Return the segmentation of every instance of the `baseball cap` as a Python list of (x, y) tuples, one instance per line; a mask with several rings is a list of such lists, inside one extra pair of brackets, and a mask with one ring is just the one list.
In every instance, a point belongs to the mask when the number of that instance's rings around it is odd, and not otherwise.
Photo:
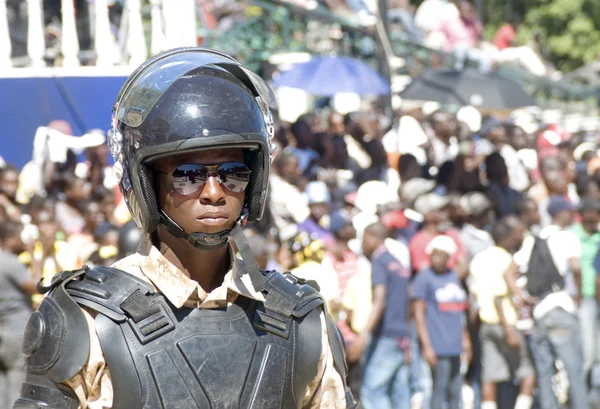
[(424, 215), (431, 212), (442, 209), (449, 204), (449, 198), (433, 193), (427, 193), (417, 198), (414, 205), (414, 209), (418, 212)]
[(446, 253), (450, 256), (454, 255), (456, 253), (457, 249), (456, 243), (454, 241), (451, 237), (444, 235), (439, 235), (434, 238), (426, 247), (426, 254), (431, 255), (434, 250), (442, 251)]
[(489, 134), (492, 129), (498, 127), (503, 126), (503, 122), (500, 120), (494, 117), (487, 117), (482, 123), (481, 129), (479, 130), (479, 134), (485, 137)]
[(340, 231), (346, 226), (352, 224), (352, 222), (349, 216), (346, 212), (338, 211), (333, 213), (330, 217), (329, 229), (333, 234), (337, 234)]
[(325, 183), (321, 181), (313, 181), (308, 183), (305, 189), (305, 192), (308, 198), (308, 204), (323, 203), (330, 203), (330, 195), (327, 187)]
[(466, 194), (462, 196), (459, 203), (461, 207), (467, 215), (474, 216), (480, 215), (492, 208), (492, 204), (487, 196), (480, 192), (472, 192)]
[(570, 202), (564, 197), (559, 195), (552, 195), (549, 200), (547, 210), (551, 217), (554, 217), (561, 212), (569, 210), (572, 211), (577, 210), (577, 206)]

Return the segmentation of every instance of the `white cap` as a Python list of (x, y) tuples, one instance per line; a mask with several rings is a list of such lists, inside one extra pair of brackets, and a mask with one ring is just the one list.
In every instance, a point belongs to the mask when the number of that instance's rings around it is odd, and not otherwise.
[(308, 183), (305, 189), (306, 194), (308, 199), (308, 204), (323, 203), (330, 204), (330, 195), (327, 187), (325, 183), (321, 181), (313, 181)]
[(426, 248), (426, 254), (431, 255), (434, 250), (442, 251), (446, 253), (450, 256), (454, 255), (457, 251), (457, 247), (453, 239), (448, 236), (444, 235), (439, 235), (430, 242)]
[(482, 117), (479, 111), (475, 107), (468, 105), (469, 106), (464, 106), (459, 109), (456, 116), (459, 121), (466, 123), (470, 131), (474, 133), (478, 131), (481, 127), (482, 123)]
[(387, 204), (398, 200), (397, 194), (383, 181), (369, 181), (360, 186), (357, 192), (354, 204), (360, 211), (374, 215), (377, 213), (377, 206)]

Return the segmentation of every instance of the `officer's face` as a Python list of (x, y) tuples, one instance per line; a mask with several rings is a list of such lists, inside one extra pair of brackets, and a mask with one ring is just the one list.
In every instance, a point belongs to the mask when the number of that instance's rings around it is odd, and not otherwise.
[(204, 186), (197, 192), (187, 195), (180, 194), (173, 188), (172, 179), (160, 173), (171, 174), (176, 167), (185, 164), (193, 164), (216, 165), (228, 162), (244, 162), (243, 149), (216, 149), (207, 151), (187, 153), (173, 156), (159, 160), (154, 167), (159, 173), (155, 173), (157, 182), (156, 190), (159, 206), (188, 233), (197, 232), (212, 234), (228, 229), (232, 229), (243, 208), (245, 196), (245, 191), (234, 192), (222, 186), (214, 176), (209, 177)]

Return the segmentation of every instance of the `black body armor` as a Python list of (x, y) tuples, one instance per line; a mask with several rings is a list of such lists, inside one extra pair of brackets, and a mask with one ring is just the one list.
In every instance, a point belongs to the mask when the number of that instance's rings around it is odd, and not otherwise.
[[(111, 376), (114, 394), (112, 409), (286, 409), (299, 408), (308, 383), (315, 378), (321, 353), (322, 335), (320, 315), (323, 310), (323, 299), (315, 289), (290, 274), (283, 275), (276, 272), (265, 272), (265, 303), (239, 296), (236, 302), (226, 308), (214, 309), (174, 308), (164, 296), (155, 292), (152, 285), (120, 270), (98, 266), (91, 270), (65, 272), (55, 278), (50, 293), (28, 324), (24, 350), (27, 360), (27, 380), (22, 389), (22, 397), (15, 405), (15, 409), (31, 408), (76, 409), (78, 405), (75, 395), (61, 384), (75, 375), (84, 365), (89, 354), (89, 340), (88, 327), (80, 305), (98, 313), (95, 319), (96, 330)], [(327, 315), (327, 325), (337, 370), (345, 381), (346, 371), (341, 338)], [(357, 404), (347, 392), (347, 408), (358, 408)]]

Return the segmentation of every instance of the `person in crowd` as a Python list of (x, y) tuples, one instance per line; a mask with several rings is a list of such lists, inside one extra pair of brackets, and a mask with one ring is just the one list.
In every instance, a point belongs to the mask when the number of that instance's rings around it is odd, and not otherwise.
[(389, 230), (382, 224), (378, 222), (368, 226), (365, 230), (363, 238), (363, 254), (371, 260), (372, 268), (371, 276), (372, 286), (372, 306), (370, 315), (363, 331), (359, 333), (349, 347), (347, 352), (349, 361), (357, 361), (364, 354), (364, 374), (361, 392), (361, 396), (365, 409), (384, 409), (401, 408), (408, 409), (410, 404), (409, 373), (409, 365), (410, 341), (408, 329), (408, 308), (409, 302), (408, 285), (411, 273), (409, 268), (401, 264), (386, 248), (385, 241), (389, 236)]
[(408, 153), (400, 156), (397, 165), (401, 183), (405, 184), (411, 180), (419, 178), (423, 176), (423, 169), (414, 155)]
[(333, 236), (327, 227), (329, 222), (329, 208), (331, 200), (329, 191), (327, 185), (321, 181), (312, 181), (307, 184), (305, 191), (306, 196), (308, 200), (308, 205), (310, 213), (308, 217), (303, 222), (298, 225), (298, 229), (307, 233), (314, 239), (318, 239), (322, 241), (325, 246), (331, 246), (335, 243)]
[(330, 310), (336, 308), (340, 292), (338, 278), (336, 272), (326, 268), (322, 264), (325, 253), (325, 249), (322, 240), (312, 238), (308, 233), (301, 231), (284, 245), (289, 249), (291, 258), (290, 272), (300, 278), (317, 284), (321, 294), (327, 303)]
[(481, 326), (479, 332), (479, 340), (481, 344), (482, 386), (482, 409), (497, 409), (497, 385), (502, 382), (511, 382), (517, 378), (520, 382), (520, 390), (515, 409), (531, 409), (535, 382), (535, 372), (527, 343), (524, 336), (517, 328), (518, 315), (504, 277), (505, 273), (513, 263), (513, 255), (520, 247), (524, 239), (525, 226), (513, 216), (508, 216), (495, 224), (491, 230), (495, 245), (476, 255), (471, 262), (470, 269), (471, 282), (470, 289), (476, 298)]
[(597, 305), (596, 301), (597, 297), (596, 278), (597, 274), (593, 264), (595, 256), (600, 248), (600, 233), (598, 229), (600, 222), (600, 201), (591, 197), (584, 197), (579, 208), (581, 223), (577, 223), (572, 226), (571, 230), (578, 238), (581, 248), (580, 264), (581, 276), (581, 285), (579, 289), (581, 296), (581, 303), (579, 307), (579, 318), (583, 348), (585, 373), (588, 374), (594, 364), (597, 360), (599, 347), (597, 343), (598, 338)]
[(474, 192), (463, 196), (460, 200), (460, 204), (467, 215), (468, 220), (463, 226), (460, 233), (460, 238), (468, 253), (468, 260), (469, 262), (479, 253), (493, 246), (493, 240), (488, 230), (495, 218), (491, 203), (487, 197), (482, 193), (478, 192)]
[(537, 204), (539, 204), (550, 196), (547, 186), (546, 180), (548, 175), (555, 172), (566, 172), (566, 164), (557, 155), (553, 155), (540, 159), (538, 168), (541, 176), (537, 183), (530, 188), (527, 195), (532, 198)]
[(55, 216), (62, 230), (68, 235), (75, 233), (79, 233), (84, 229), (86, 222), (79, 207), (82, 201), (89, 199), (91, 192), (89, 183), (85, 179), (76, 177), (74, 174), (64, 173), (61, 177), (59, 185), (59, 189), (64, 193), (65, 200), (57, 202), (56, 207), (56, 212)]
[(593, 178), (586, 173), (578, 173), (575, 183), (576, 190), (577, 196), (581, 198), (586, 197), (592, 197), (596, 199), (596, 200), (600, 200), (600, 184)]
[(301, 173), (307, 175), (310, 173), (311, 168), (317, 164), (319, 160), (319, 156), (313, 148), (314, 142), (314, 135), (307, 118), (301, 116), (290, 128), (295, 140), (295, 145), (287, 148), (289, 152), (298, 158), (298, 168)]
[[(397, 121), (388, 132), (383, 135), (382, 142), (388, 157), (388, 161), (392, 167), (397, 167), (399, 158), (408, 154), (413, 155), (420, 165), (425, 165), (427, 161), (426, 153), (424, 148), (429, 142), (429, 138), (421, 123), (424, 121), (421, 103), (410, 104), (403, 102)], [(410, 135), (410, 138), (405, 136)], [(398, 172), (401, 169), (397, 168)]]
[[(32, 223), (36, 228), (36, 235), (30, 249), (22, 256), (22, 260), (27, 264), (33, 275), (40, 278), (43, 285), (48, 285), (56, 274), (62, 271), (80, 268), (82, 260), (79, 259), (77, 252), (66, 240), (65, 234), (61, 231), (55, 216), (54, 206), (46, 204), (47, 205), (32, 213)], [(34, 302), (37, 303), (41, 301), (41, 295), (34, 295)], [(46, 202), (53, 203), (51, 200)]]
[(88, 259), (91, 253), (97, 250), (97, 244), (95, 240), (96, 231), (104, 222), (104, 216), (97, 201), (87, 200), (82, 202), (78, 203), (78, 207), (81, 211), (85, 223), (81, 231), (71, 233), (66, 240), (73, 248), (76, 252), (79, 260), (84, 261)]
[(489, 184), (486, 192), (488, 197), (493, 204), (496, 218), (499, 219), (506, 215), (515, 214), (516, 205), (521, 197), (520, 193), (510, 187), (510, 176), (504, 159), (501, 154), (496, 152), (486, 157), (485, 165), (487, 170), (487, 177)]
[(459, 143), (459, 152), (456, 158), (452, 164), (452, 169), (446, 185), (448, 191), (462, 194), (466, 194), (475, 191), (485, 191), (482, 181), (483, 167), (486, 156), (486, 153), (492, 153), (492, 146), (485, 140), (476, 141), (469, 140)]
[(40, 275), (32, 276), (25, 265), (17, 257), (26, 250), (22, 239), (23, 225), (18, 222), (9, 220), (0, 224), (0, 327), (2, 336), (0, 351), (0, 402), (2, 408), (10, 408), (19, 396), (20, 386), (25, 379), (24, 358), (22, 352), (24, 345), (24, 333), (26, 324), (32, 312), (31, 296), (37, 294), (36, 285)]
[[(331, 214), (329, 230), (331, 231), (335, 240), (334, 244), (330, 246), (325, 253), (322, 264), (324, 268), (327, 268), (335, 272), (339, 285), (339, 300), (343, 299), (348, 281), (358, 272), (359, 266), (359, 262), (357, 254), (349, 248), (349, 242), (356, 238), (356, 230), (352, 224), (352, 219), (345, 211), (341, 210)], [(349, 328), (340, 327), (343, 336), (346, 342), (352, 341), (353, 334), (347, 331)]]
[(432, 166), (441, 167), (445, 162), (454, 160), (458, 153), (458, 141), (455, 135), (457, 130), (456, 123), (452, 114), (442, 111), (436, 111), (428, 118), (435, 135), (430, 139), (429, 152), (429, 161)]
[[(335, 272), (337, 279), (339, 290), (338, 298), (332, 303), (331, 313), (336, 320), (342, 336), (347, 347), (356, 339), (357, 334), (361, 332), (369, 312), (372, 298), (370, 293), (363, 290), (370, 284), (370, 267), (364, 257), (360, 260), (355, 252), (350, 249), (349, 242), (356, 238), (356, 231), (352, 224), (352, 220), (348, 212), (341, 210), (331, 214), (330, 229), (335, 239), (335, 245), (326, 251), (322, 263), (323, 268)], [(360, 360), (348, 362), (348, 383), (356, 399), (360, 396), (362, 372)]]
[[(108, 161), (109, 157), (108, 145), (104, 142), (104, 143), (94, 146), (89, 147), (84, 151), (86, 160), (83, 164), (84, 166), (82, 173), (82, 177), (85, 177), (90, 183), (92, 191), (96, 189), (98, 186), (102, 186), (108, 189), (112, 189), (116, 188), (118, 182), (114, 176)], [(106, 136), (102, 130), (96, 129), (89, 132), (101, 136), (105, 140)]]
[(500, 27), (496, 33), (494, 37), (493, 43), (497, 49), (501, 51), (508, 48), (517, 46), (516, 39), (516, 32), (522, 22), (518, 16), (514, 16), (507, 22)]
[(0, 168), (0, 207), (9, 220), (20, 221), (22, 212), (20, 207), (16, 200), (16, 196), (18, 187), (19, 173), (15, 167), (7, 163), (4, 167)]
[(449, 267), (458, 274), (461, 279), (465, 277), (467, 273), (466, 250), (463, 245), (459, 234), (456, 230), (452, 229), (448, 219), (448, 213), (446, 209), (448, 202), (448, 198), (434, 193), (429, 193), (419, 197), (415, 202), (415, 210), (423, 215), (423, 224), (420, 231), (410, 240), (409, 247), (413, 270), (417, 272), (425, 268), (430, 266), (430, 257), (427, 253), (428, 246), (432, 240), (438, 236), (443, 235), (451, 238), (455, 242), (456, 250), (450, 256)]
[(530, 182), (527, 170), (524, 165), (517, 152), (509, 143), (507, 127), (503, 122), (493, 117), (489, 117), (484, 120), (480, 131), (480, 135), (490, 141), (494, 147), (500, 154), (504, 160), (509, 174), (509, 186), (518, 192), (525, 192), (530, 186)]
[(515, 210), (515, 214), (523, 224), (525, 227), (527, 232), (530, 232), (534, 234), (539, 232), (541, 220), (540, 214), (536, 202), (532, 199), (528, 197), (522, 197), (518, 202)]
[(414, 304), (417, 329), (424, 357), (432, 371), (433, 387), (431, 402), (431, 409), (441, 409), (446, 401), (449, 409), (460, 409), (463, 378), (461, 371), (463, 360), (468, 362), (471, 357), (471, 342), (466, 326), (465, 312), (467, 308), (467, 295), (463, 288), (458, 274), (449, 267), (449, 260), (458, 250), (453, 239), (445, 235), (438, 235), (427, 245), (426, 252), (430, 258), (430, 266), (418, 272), (413, 281), (412, 297)]
[[(579, 293), (581, 286), (581, 271), (580, 267), (581, 245), (576, 235), (568, 229), (573, 223), (575, 212), (575, 206), (562, 196), (550, 196), (548, 211), (553, 219), (552, 224), (541, 230), (538, 237), (530, 235), (526, 236), (522, 248), (514, 255), (515, 267), (508, 269), (505, 275), (510, 290), (519, 304), (533, 306), (534, 331), (532, 352), (537, 372), (540, 404), (543, 409), (558, 408), (558, 402), (552, 387), (552, 376), (555, 372), (555, 360), (560, 359), (569, 378), (569, 393), (570, 407), (576, 409), (588, 408), (587, 392), (579, 323), (576, 313), (581, 300)], [(520, 272), (526, 272), (527, 284), (524, 288), (516, 284)], [(567, 289), (569, 275), (575, 283), (575, 288)], [(575, 298), (569, 292), (575, 292)]]
[[(348, 135), (345, 139), (348, 149), (349, 154), (356, 159), (359, 165), (362, 169), (355, 173), (357, 183), (360, 185), (369, 181), (376, 180), (382, 180), (390, 185), (393, 190), (397, 189), (399, 184), (397, 173), (388, 172), (389, 169), (386, 151), (381, 141), (381, 131), (377, 115), (373, 113), (365, 112), (354, 112), (345, 116), (345, 124)], [(390, 181), (390, 177), (395, 177), (395, 180)]]
[(118, 204), (115, 192), (115, 190), (108, 189), (103, 186), (98, 186), (92, 191), (91, 200), (99, 204), (101, 213), (103, 214), (103, 218), (105, 222), (109, 223), (115, 226), (119, 226), (125, 224), (119, 220), (118, 221), (117, 215), (116, 208)]
[(293, 237), (297, 232), (297, 223), (303, 222), (310, 214), (308, 203), (304, 190), (306, 185), (306, 181), (301, 174), (298, 167), (298, 158), (294, 155), (284, 151), (282, 154), (277, 156), (274, 162), (274, 171), (270, 176), (270, 189), (271, 207), (275, 223), (279, 231), (281, 239), (285, 241)]

